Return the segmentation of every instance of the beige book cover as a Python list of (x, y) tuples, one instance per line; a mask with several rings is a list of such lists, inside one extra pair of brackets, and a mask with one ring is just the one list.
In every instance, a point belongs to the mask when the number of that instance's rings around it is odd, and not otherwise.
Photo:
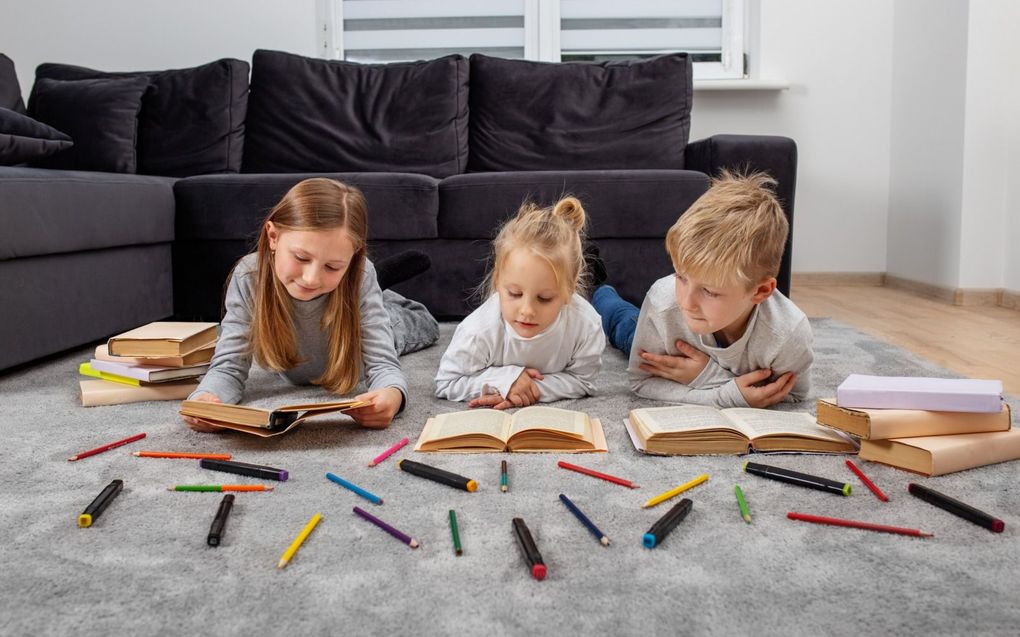
[(164, 400), (181, 400), (191, 394), (198, 387), (198, 382), (192, 380), (174, 381), (152, 385), (130, 385), (102, 380), (81, 380), (80, 385), (81, 404), (86, 407), (122, 404), (138, 402)]
[(135, 357), (113, 356), (109, 354), (108, 345), (104, 343), (95, 347), (94, 359), (111, 362), (117, 362), (129, 365), (148, 365), (164, 367), (183, 367), (208, 363), (214, 354), (216, 342), (215, 337), (213, 340), (193, 351), (183, 356), (147, 357)]
[(302, 404), (284, 405), (271, 409), (239, 405), (189, 400), (184, 400), (179, 411), (182, 415), (194, 417), (209, 425), (264, 437), (279, 435), (287, 432), (306, 420), (316, 416), (344, 411), (364, 405), (361, 401), (349, 400)]
[(428, 419), (416, 444), (414, 451), (463, 453), (510, 452), (559, 452), (563, 453), (606, 452), (608, 448), (600, 420), (591, 418), (583, 412), (544, 406), (532, 406), (518, 409), (515, 414), (493, 409), (476, 409), (442, 414)]
[(1008, 430), (1011, 425), (1011, 414), (1009, 404), (1003, 403), (1000, 413), (928, 411), (924, 410), (851, 408), (837, 406), (835, 398), (817, 400), (817, 423), (867, 439), (880, 439), (1000, 431)]
[(928, 476), (937, 476), (1020, 458), (1020, 429), (1013, 428), (1007, 431), (878, 440), (861, 440), (860, 459), (877, 462)]
[(171, 322), (161, 321), (148, 324), (111, 337), (108, 341), (108, 354), (115, 356), (128, 356), (145, 357), (182, 356), (205, 346), (217, 336), (217, 323), (201, 322)]
[(745, 454), (752, 450), (827, 453), (857, 453), (857, 444), (847, 434), (817, 425), (813, 416), (807, 412), (785, 412), (766, 409), (740, 408), (717, 409), (713, 407), (693, 405), (676, 405), (662, 407), (633, 409), (625, 424), (637, 449), (646, 453), (658, 455), (718, 455)]

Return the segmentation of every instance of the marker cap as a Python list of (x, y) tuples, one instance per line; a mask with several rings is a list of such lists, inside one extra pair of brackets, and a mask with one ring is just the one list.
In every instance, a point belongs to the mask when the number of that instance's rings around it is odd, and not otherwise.
[(477, 489), (477, 482), (474, 480), (469, 480), (466, 485), (466, 490), (470, 492), (475, 492)]
[(78, 527), (82, 528), (90, 527), (93, 521), (92, 515), (83, 513), (78, 516)]
[(542, 564), (535, 564), (532, 568), (532, 574), (535, 579), (541, 581), (546, 577), (547, 571), (546, 565)]
[(653, 534), (647, 533), (644, 534), (642, 542), (645, 547), (650, 549), (656, 547), (656, 538)]
[(844, 496), (850, 496), (852, 491), (852, 486), (848, 483), (843, 485), (843, 487), (842, 492)]

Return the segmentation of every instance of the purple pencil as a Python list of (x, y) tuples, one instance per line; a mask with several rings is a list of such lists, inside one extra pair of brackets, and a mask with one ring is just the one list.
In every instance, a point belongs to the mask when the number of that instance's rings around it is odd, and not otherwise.
[(419, 541), (393, 527), (375, 516), (360, 508), (355, 506), (352, 511), (361, 517), (374, 524), (394, 537), (413, 548), (419, 548)]

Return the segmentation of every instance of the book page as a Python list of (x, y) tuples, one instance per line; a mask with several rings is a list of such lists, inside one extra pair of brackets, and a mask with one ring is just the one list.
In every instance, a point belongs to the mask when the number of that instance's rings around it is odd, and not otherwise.
[(641, 424), (651, 435), (690, 430), (723, 428), (732, 429), (733, 425), (721, 411), (712, 407), (693, 405), (677, 405), (664, 407), (635, 409), (634, 413), (638, 418)]
[(814, 416), (807, 412), (783, 412), (764, 409), (744, 408), (732, 408), (725, 411), (732, 421), (740, 425), (752, 440), (757, 437), (773, 435), (790, 435), (821, 439), (826, 439), (844, 441), (844, 436), (832, 430), (816, 424)]
[(438, 415), (432, 419), (425, 442), (467, 435), (478, 434), (488, 435), (506, 442), (505, 430), (510, 418), (508, 414), (497, 410), (489, 409), (474, 409), (467, 411), (454, 412)]
[(549, 430), (564, 433), (576, 438), (586, 438), (590, 429), (587, 415), (582, 412), (542, 406), (531, 406), (519, 410), (513, 417), (509, 431), (509, 437), (521, 431), (534, 430)]

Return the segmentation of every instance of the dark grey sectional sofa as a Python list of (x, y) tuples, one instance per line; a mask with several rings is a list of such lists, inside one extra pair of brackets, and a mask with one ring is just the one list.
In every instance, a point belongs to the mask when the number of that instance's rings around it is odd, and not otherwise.
[[(567, 193), (579, 196), (590, 216), (589, 237), (598, 244), (611, 280), (625, 297), (639, 303), (650, 283), (671, 270), (662, 242), (666, 229), (708, 187), (709, 177), (723, 167), (768, 171), (779, 181), (778, 193), (792, 222), (796, 168), (796, 145), (783, 137), (720, 135), (687, 144), (692, 93), (689, 57), (678, 53), (633, 63), (547, 64), (473, 56), (391, 65), (360, 65), (257, 50), (247, 84), (247, 62), (225, 59), (195, 69), (113, 74), (56, 64), (40, 66), (28, 109), (18, 108), (0, 65), (0, 108), (26, 117), (49, 112), (53, 129), (74, 128), (75, 155), (64, 149), (40, 157), (30, 166), (0, 166), (0, 369), (7, 369), (160, 318), (219, 320), (224, 282), (234, 262), (250, 250), (263, 216), (288, 188), (307, 176), (331, 176), (363, 189), (370, 207), (370, 256), (380, 257), (413, 247), (432, 256), (432, 269), (395, 289), (424, 302), (440, 318), (462, 318), (479, 300), (471, 294), (482, 278), (493, 230), (526, 199), (548, 203)], [(109, 125), (113, 132), (102, 137), (73, 119), (80, 110)], [(789, 293), (791, 233), (779, 278), (780, 290)], [(73, 170), (77, 166), (132, 166), (136, 174)], [(148, 87), (138, 100), (138, 77), (148, 78)]]

